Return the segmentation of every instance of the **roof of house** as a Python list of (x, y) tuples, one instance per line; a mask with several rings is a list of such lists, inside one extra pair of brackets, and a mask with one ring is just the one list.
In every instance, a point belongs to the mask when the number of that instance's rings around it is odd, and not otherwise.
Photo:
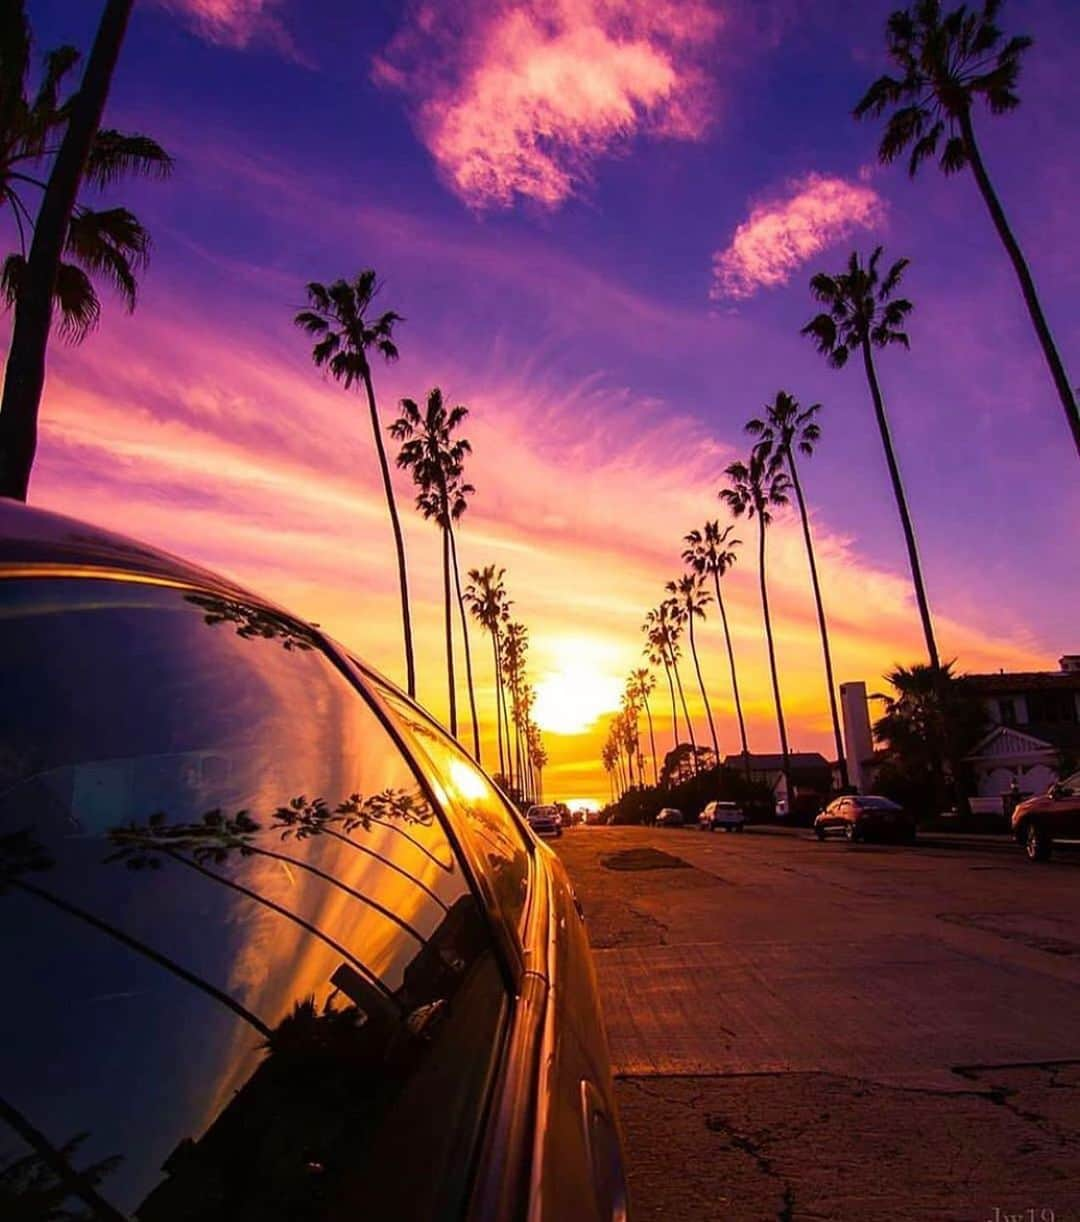
[[(771, 754), (739, 753), (726, 756), (722, 762), (725, 767), (744, 768), (748, 760), (750, 770), (761, 772), (783, 771), (783, 756), (779, 753)], [(819, 752), (803, 753), (793, 752), (788, 755), (789, 768), (790, 772), (807, 771), (811, 772), (830, 771), (831, 765)]]
[(963, 677), (964, 684), (985, 695), (997, 693), (1005, 694), (1027, 690), (1051, 689), (1080, 691), (1080, 671), (1076, 672), (1007, 672), (984, 674), (970, 674)]

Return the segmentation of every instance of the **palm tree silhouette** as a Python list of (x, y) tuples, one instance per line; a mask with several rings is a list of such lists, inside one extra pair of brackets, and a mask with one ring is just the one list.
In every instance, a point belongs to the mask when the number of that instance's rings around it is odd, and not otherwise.
[(648, 667), (641, 667), (632, 671), (629, 680), (636, 698), (646, 713), (650, 742), (652, 766), (654, 777), (654, 786), (659, 785), (657, 765), (655, 740), (649, 700), (649, 696), (656, 688), (656, 678)]
[(675, 581), (668, 582), (665, 588), (674, 596), (673, 601), (677, 604), (681, 621), (687, 624), (691, 652), (712, 738), (716, 766), (719, 766), (720, 756), (718, 741), (711, 709), (698, 658), (694, 630), (694, 619), (706, 619), (705, 607), (713, 599), (704, 589), (704, 579), (691, 571)]
[[(130, 173), (166, 177), (173, 162), (159, 145), (147, 137), (100, 129), (100, 122), (134, 0), (107, 0), (78, 90), (61, 102), (60, 89), (80, 57), (74, 47), (62, 46), (48, 55), (41, 87), (33, 100), (25, 93), (32, 41), (23, 0), (8, 0), (0, 34), (0, 206), (10, 205), (21, 248), (6, 259), (0, 278), (0, 296), (15, 310), (0, 410), (0, 495), (25, 500), (36, 449), (38, 418), (54, 309), (59, 307), (61, 335), (76, 341), (84, 337), (99, 319), (101, 306), (91, 278), (97, 276), (115, 286), (130, 311), (135, 305), (138, 273), (147, 265), (150, 237), (134, 215), (125, 208), (92, 209), (77, 201), (80, 186), (106, 187)], [(23, 198), (26, 186), (43, 191), (35, 221)], [(54, 158), (46, 181), (31, 171), (50, 158)]]
[(54, 862), (26, 828), (0, 837), (0, 896), (11, 890), (28, 894), (81, 921), (148, 959), (222, 1004), (263, 1036), (269, 1033), (269, 1027), (229, 995), (140, 940), (83, 908), (74, 904), (37, 883), (30, 881), (25, 875), (45, 871), (53, 867)]
[(653, 667), (663, 665), (668, 683), (671, 705), (673, 744), (673, 750), (677, 749), (679, 741), (679, 730), (675, 692), (671, 660), (674, 652), (677, 647), (671, 639), (666, 622), (666, 616), (661, 614), (661, 608), (657, 606), (646, 613), (646, 617), (642, 627), (647, 643), (643, 651)]
[(734, 527), (730, 524), (721, 529), (717, 520), (707, 521), (702, 530), (693, 529), (683, 539), (688, 545), (682, 554), (682, 559), (696, 573), (702, 576), (712, 573), (717, 603), (721, 617), (729, 663), (733, 697), (736, 711), (743, 757), (748, 771), (749, 767), (747, 738), (737, 678), (736, 665), (725, 605), (721, 590), (721, 579), (736, 562), (735, 548), (741, 545), (741, 540), (730, 537)]
[(1029, 36), (1006, 38), (996, 23), (1002, 0), (984, 0), (980, 13), (962, 4), (945, 14), (938, 0), (921, 0), (906, 10), (894, 11), (886, 23), (887, 53), (900, 70), (900, 77), (883, 75), (871, 85), (853, 111), (856, 117), (889, 115), (879, 148), (879, 160), (887, 164), (909, 149), (908, 173), (913, 177), (924, 160), (939, 154), (939, 166), (947, 176), (970, 166), (999, 237), (1010, 260), (1065, 413), (1075, 446), (1080, 456), (1080, 410), (1038, 298), (1032, 275), (986, 169), (975, 135), (972, 111), (977, 99), (985, 103), (992, 115), (1008, 113), (1020, 104), (1016, 90), (1023, 53), (1033, 44)]
[(851, 254), (846, 270), (835, 276), (819, 273), (811, 279), (811, 292), (816, 299), (828, 307), (802, 328), (802, 334), (809, 336), (832, 367), (842, 369), (854, 352), (861, 354), (907, 548), (914, 589), (931, 666), (939, 668), (939, 657), (909, 510), (893, 446), (871, 349), (883, 349), (897, 343), (908, 349), (910, 340), (902, 327), (913, 306), (910, 301), (894, 296), (909, 261), (903, 258), (895, 262), (882, 279), (877, 269), (884, 248), (877, 246), (864, 268), (856, 251)]
[(679, 641), (685, 616), (680, 602), (674, 598), (669, 598), (662, 601), (659, 605), (660, 622), (665, 631), (674, 679), (685, 721), (692, 750), (693, 769), (696, 774), (698, 768), (698, 762), (696, 741), (678, 666), (680, 651)]
[(495, 681), (497, 737), (500, 773), (506, 779), (507, 762), (504, 757), (503, 738), (503, 694), (501, 652), (501, 627), (507, 622), (511, 603), (507, 597), (504, 583), (505, 569), (489, 565), (482, 569), (468, 570), (469, 585), (465, 589), (463, 597), (473, 616), (481, 626), (489, 632), (492, 641)]
[(820, 427), (816, 420), (821, 404), (814, 404), (804, 410), (793, 396), (780, 390), (772, 402), (766, 405), (765, 418), (754, 418), (746, 424), (746, 431), (759, 439), (759, 445), (766, 456), (776, 454), (786, 465), (799, 509), (820, 633), (835, 747), (842, 786), (847, 789), (849, 782), (836, 698), (828, 631), (813, 545), (808, 514), (796, 463), (795, 450), (810, 457), (820, 437)]
[[(453, 523), (462, 516), (475, 489), (463, 481), (464, 459), (472, 451), (469, 442), (463, 438), (454, 439), (452, 435), (468, 415), (468, 409), (460, 404), (447, 411), (440, 387), (429, 391), (423, 413), (414, 400), (403, 398), (400, 403), (401, 415), (390, 426), (390, 434), (402, 444), (396, 462), (398, 466), (409, 470), (419, 490), (416, 503), (426, 520), (434, 519), (442, 531), (443, 550), (444, 621), (449, 695), (450, 733), (457, 738), (456, 687), (453, 648), (451, 569), (458, 595), (467, 651), (468, 642), (464, 613), (460, 606), (460, 582), (456, 562), (456, 550), (451, 552)], [(479, 734), (469, 659), (467, 668), (475, 753), (479, 760)]]
[[(228, 888), (263, 906), (304, 929), (312, 936), (323, 942), (351, 964), (389, 1000), (393, 1000), (393, 993), (360, 959), (324, 931), (298, 914), (233, 879), (209, 869), (203, 862), (228, 857), (228, 849), (205, 839), (204, 826), (209, 833), (213, 825), (169, 825), (162, 814), (155, 814), (142, 826), (134, 824), (109, 829), (107, 835), (115, 850), (105, 862), (122, 861), (130, 870), (159, 869), (163, 859), (171, 860), (192, 870), (211, 881)], [(182, 851), (191, 848), (190, 855)], [(218, 812), (209, 812), (215, 818)]]
[(781, 749), (786, 796), (790, 808), (794, 796), (791, 781), (788, 743), (778, 678), (766, 579), (766, 531), (772, 519), (770, 507), (788, 504), (789, 479), (781, 468), (779, 457), (766, 455), (760, 448), (755, 447), (747, 463), (735, 462), (725, 469), (730, 485), (720, 491), (719, 496), (737, 517), (757, 518), (759, 535), (759, 581), (775, 708)]
[(398, 350), (393, 338), (394, 329), (402, 316), (391, 310), (371, 318), (372, 305), (380, 287), (373, 269), (364, 269), (351, 282), (341, 278), (328, 286), (312, 281), (306, 287), (309, 308), (296, 314), (294, 323), (315, 340), (311, 356), (317, 368), (327, 367), (332, 377), (349, 389), (357, 382), (362, 383), (366, 394), (379, 465), (394, 537), (398, 567), (407, 675), (407, 691), (413, 699), (417, 693), (404, 540), (392, 485), (373, 384), (369, 353), (375, 350), (389, 362), (397, 358)]
[(526, 658), (528, 647), (528, 633), (525, 625), (520, 622), (512, 621), (507, 623), (504, 635), (502, 658), (503, 670), (510, 699), (510, 712), (514, 731), (513, 756), (519, 787), (524, 794), (525, 782), (525, 770), (522, 749), (522, 738), (524, 711), (522, 700)]

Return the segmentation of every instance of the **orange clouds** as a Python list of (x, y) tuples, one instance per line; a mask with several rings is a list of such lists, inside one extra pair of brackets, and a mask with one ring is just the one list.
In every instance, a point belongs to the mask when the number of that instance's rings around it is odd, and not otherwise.
[(715, 299), (745, 299), (758, 290), (786, 284), (798, 269), (817, 253), (861, 228), (874, 229), (883, 223), (886, 204), (871, 187), (818, 173), (790, 182), (786, 194), (754, 205), (748, 218), (738, 226), (729, 246), (713, 256), (714, 281), (710, 295)]
[(415, 7), (410, 21), (375, 65), (376, 80), (413, 95), (421, 136), (455, 192), (473, 207), (509, 206), (520, 196), (553, 208), (573, 194), (588, 177), (590, 163), (638, 131), (678, 139), (699, 139), (708, 127), (705, 79), (696, 61), (720, 28), (719, 12), (706, 0), (538, 0), (526, 4), (472, 0), (452, 23), (427, 3)]

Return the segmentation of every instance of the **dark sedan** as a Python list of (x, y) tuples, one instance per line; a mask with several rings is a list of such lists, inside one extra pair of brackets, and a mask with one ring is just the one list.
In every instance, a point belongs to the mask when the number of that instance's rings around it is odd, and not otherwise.
[(850, 841), (886, 839), (912, 843), (916, 838), (916, 824), (914, 818), (899, 805), (887, 798), (875, 795), (848, 795), (834, 799), (814, 820), (814, 831), (820, 841), (831, 835), (838, 835)]
[(19, 1216), (137, 1217), (142, 1222), (320, 1222), (325, 1219), (624, 1219), (625, 1191), (611, 1080), (593, 967), (578, 905), (558, 859), (532, 836), (487, 776), (420, 708), (309, 625), (224, 580), (152, 549), (65, 519), (0, 502), (0, 901), (5, 1000), (0, 1009), (0, 1193)]

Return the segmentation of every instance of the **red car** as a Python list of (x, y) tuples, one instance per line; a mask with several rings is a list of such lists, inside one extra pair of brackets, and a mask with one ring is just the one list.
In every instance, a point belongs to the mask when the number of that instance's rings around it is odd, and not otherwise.
[(843, 836), (849, 841), (876, 839), (891, 839), (911, 843), (916, 839), (916, 826), (914, 818), (899, 805), (887, 798), (875, 795), (847, 795), (835, 799), (814, 820), (814, 830), (818, 839), (823, 840), (830, 834)]
[(1028, 798), (1017, 805), (1011, 818), (1011, 829), (1016, 840), (1023, 845), (1029, 859), (1033, 861), (1044, 861), (1051, 855), (1054, 842), (1061, 839), (1080, 839), (1080, 770), (1065, 779), (1050, 786), (1046, 793)]

